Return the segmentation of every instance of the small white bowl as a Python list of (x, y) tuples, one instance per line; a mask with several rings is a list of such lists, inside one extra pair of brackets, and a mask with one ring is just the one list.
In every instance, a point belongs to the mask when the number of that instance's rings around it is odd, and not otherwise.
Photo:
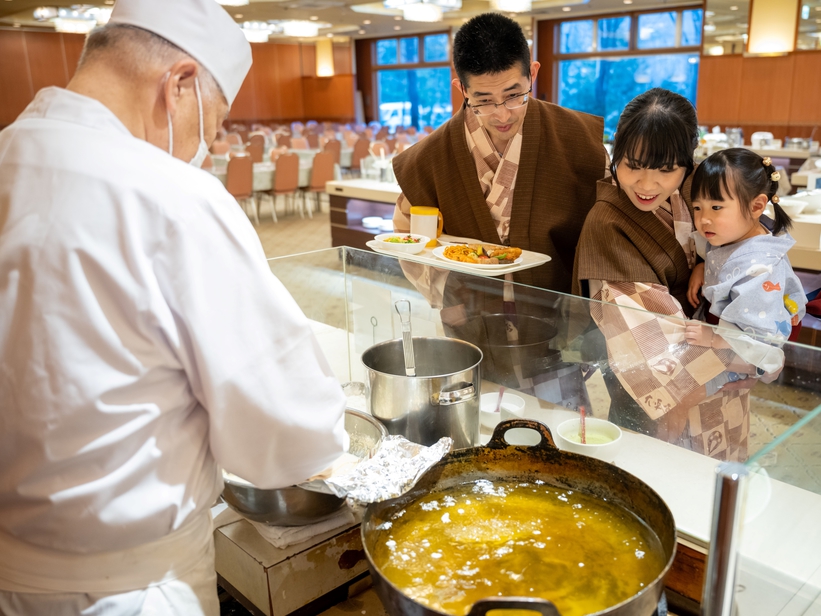
[(510, 419), (516, 417), (522, 417), (525, 405), (525, 400), (519, 396), (511, 393), (505, 392), (502, 398), (501, 412), (495, 412), (499, 397), (498, 392), (482, 394), (480, 397), (480, 421), (483, 426), (492, 430), (502, 419)]
[(559, 449), (596, 458), (606, 462), (612, 462), (621, 448), (622, 432), (618, 426), (606, 420), (588, 417), (585, 421), (587, 444), (579, 443), (580, 418), (575, 418), (561, 422), (554, 432), (555, 441)]
[(817, 189), (810, 191), (802, 191), (798, 192), (793, 196), (798, 200), (806, 202), (807, 205), (802, 212), (802, 214), (806, 214), (815, 213), (821, 210), (821, 189)]
[[(406, 233), (386, 233), (375, 236), (375, 240), (382, 242), (382, 247), (386, 249), (405, 254), (417, 254), (423, 251), (431, 238), (423, 235)], [(421, 240), (417, 243), (407, 244), (390, 242), (386, 241), (388, 238), (395, 237), (403, 238), (409, 236)]]
[(808, 205), (807, 201), (790, 198), (781, 198), (778, 204), (782, 209), (790, 218), (794, 218), (802, 213), (802, 212)]
[(383, 219), (380, 217), (371, 216), (362, 218), (362, 226), (367, 228), (371, 228), (380, 229)]

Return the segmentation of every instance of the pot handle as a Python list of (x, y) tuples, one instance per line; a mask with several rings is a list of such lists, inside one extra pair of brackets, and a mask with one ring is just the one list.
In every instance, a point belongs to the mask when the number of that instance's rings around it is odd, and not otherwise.
[(540, 434), (541, 440), (535, 445), (530, 446), (536, 449), (558, 449), (548, 426), (540, 421), (520, 418), (515, 418), (500, 422), (495, 428), (492, 436), (486, 446), (490, 448), (499, 449), (503, 449), (511, 446), (505, 441), (504, 436), (508, 430), (519, 428), (532, 429)]
[(467, 616), (484, 616), (489, 612), (493, 610), (525, 610), (537, 612), (545, 616), (562, 616), (553, 603), (545, 599), (526, 597), (490, 597), (485, 599), (482, 599), (473, 604)]
[(451, 391), (443, 391), (438, 394), (438, 404), (442, 406), (448, 406), (468, 401), (475, 398), (476, 394), (476, 387), (471, 383), (467, 383), (458, 389)]

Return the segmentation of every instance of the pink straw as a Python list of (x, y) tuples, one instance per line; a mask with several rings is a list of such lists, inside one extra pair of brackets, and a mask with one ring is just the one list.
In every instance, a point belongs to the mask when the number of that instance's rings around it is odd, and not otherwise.
[(582, 444), (586, 444), (586, 428), (585, 423), (586, 416), (585, 407), (581, 405), (580, 410), (580, 439)]
[(502, 401), (505, 388), (503, 385), (499, 390), (499, 395), (495, 412), (498, 413), (500, 412), (501, 406)]

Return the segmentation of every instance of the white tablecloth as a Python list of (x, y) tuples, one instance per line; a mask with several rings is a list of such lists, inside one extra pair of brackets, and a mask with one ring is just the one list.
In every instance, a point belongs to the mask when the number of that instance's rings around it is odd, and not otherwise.
[[(263, 162), (254, 164), (253, 181), (253, 191), (258, 192), (269, 191), (273, 188), (275, 173), (275, 164)], [(305, 163), (300, 160), (299, 179), (298, 183), (301, 188), (308, 187), (310, 183), (310, 176), (312, 167), (312, 163)], [(215, 166), (210, 172), (224, 184), (226, 183), (227, 173), (227, 167), (219, 167)]]
[[(291, 149), (290, 153), (296, 153), (300, 158), (301, 163), (307, 162), (312, 163), (314, 156), (321, 150), (317, 149)], [(340, 167), (345, 168), (350, 168), (352, 159), (353, 148), (342, 148), (340, 152)]]

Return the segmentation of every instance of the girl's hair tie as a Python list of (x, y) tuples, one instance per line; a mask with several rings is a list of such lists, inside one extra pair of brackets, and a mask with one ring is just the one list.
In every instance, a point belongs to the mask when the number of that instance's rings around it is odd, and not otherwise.
[(770, 157), (764, 157), (762, 161), (763, 165), (766, 167), (768, 167), (772, 165), (772, 161)]
[(780, 172), (776, 171), (770, 175), (770, 179), (774, 182), (778, 182), (781, 178), (781, 176)]
[(779, 195), (773, 195), (771, 199), (769, 200), (774, 204), (778, 204), (780, 200), (781, 199), (777, 196)]

